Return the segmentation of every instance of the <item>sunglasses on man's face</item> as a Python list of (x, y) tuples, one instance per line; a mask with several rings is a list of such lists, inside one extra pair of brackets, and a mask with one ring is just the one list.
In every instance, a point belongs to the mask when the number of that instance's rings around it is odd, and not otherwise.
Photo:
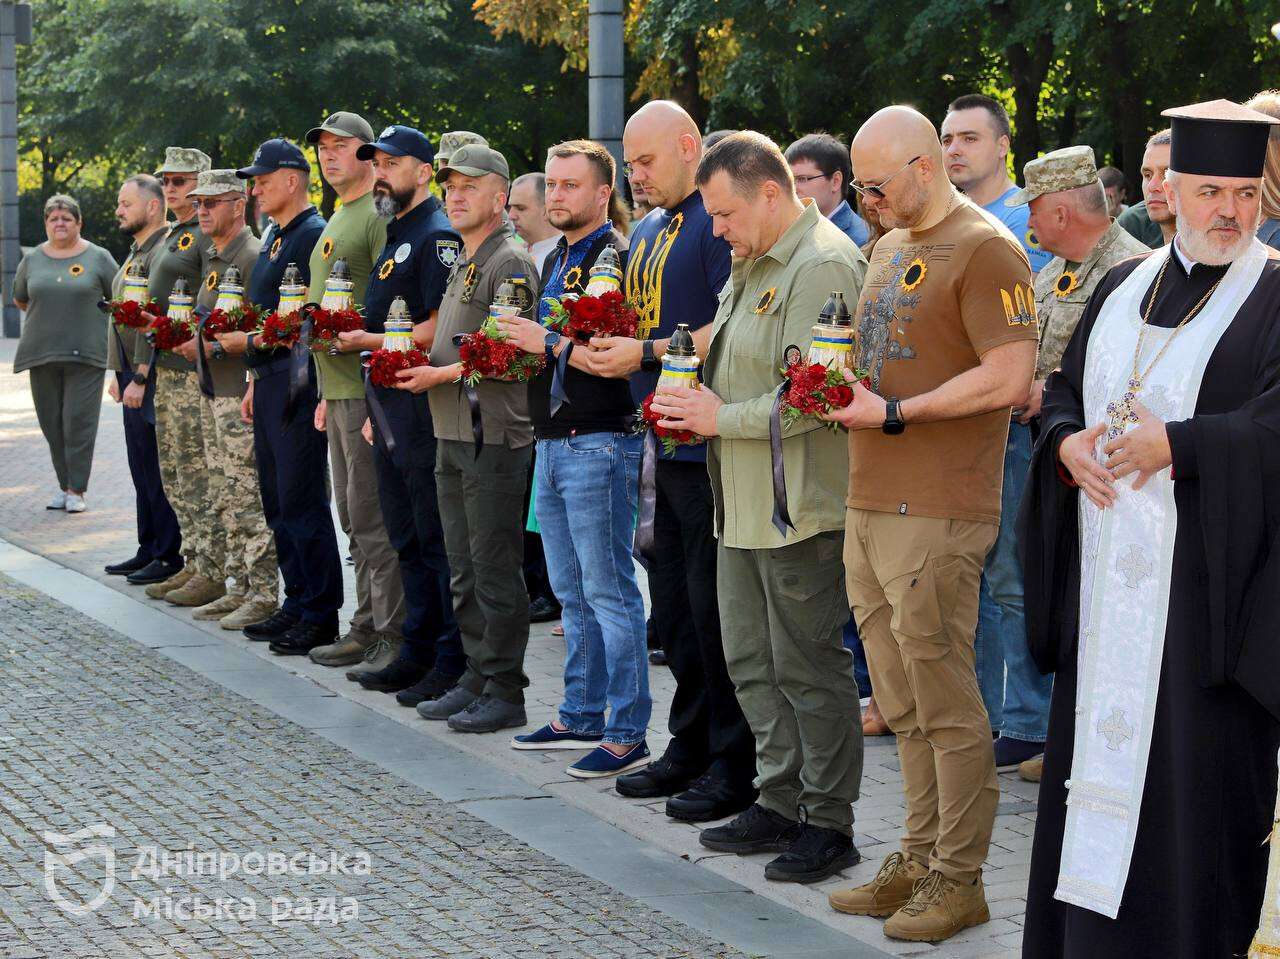
[(182, 187), (192, 180), (192, 177), (181, 175), (165, 175), (160, 178), (164, 186), (171, 186)]
[(923, 155), (918, 155), (909, 160), (898, 170), (883, 180), (879, 184), (871, 185), (861, 184), (855, 180), (850, 182), (850, 186), (864, 198), (870, 198), (878, 201), (886, 198), (883, 188), (892, 180), (903, 172), (914, 163), (923, 158)]
[(232, 203), (241, 198), (235, 197), (224, 197), (222, 198), (199, 198), (194, 200), (194, 204), (197, 209), (212, 209), (218, 205), (224, 203)]

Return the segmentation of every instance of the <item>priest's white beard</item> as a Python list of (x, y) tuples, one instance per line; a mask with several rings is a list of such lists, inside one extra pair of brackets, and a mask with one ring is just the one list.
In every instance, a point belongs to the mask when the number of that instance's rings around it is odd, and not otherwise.
[[(1176, 235), (1184, 253), (1193, 261), (1210, 266), (1222, 266), (1233, 262), (1244, 254), (1251, 244), (1259, 226), (1261, 214), (1260, 210), (1251, 223), (1242, 223), (1239, 219), (1216, 217), (1207, 230), (1197, 230), (1187, 222), (1181, 210), (1176, 213)], [(1210, 230), (1224, 227), (1239, 229), (1241, 234), (1238, 240), (1226, 247), (1211, 236)]]

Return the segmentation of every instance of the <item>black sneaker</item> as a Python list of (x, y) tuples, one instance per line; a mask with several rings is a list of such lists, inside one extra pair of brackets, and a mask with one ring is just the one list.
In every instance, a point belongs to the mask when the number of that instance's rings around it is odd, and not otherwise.
[(407, 658), (403, 653), (382, 669), (360, 673), (355, 681), (365, 689), (386, 692), (397, 692), (408, 689), (424, 679), (429, 670), (415, 659)]
[(284, 635), (289, 629), (298, 624), (299, 618), (281, 609), (272, 614), (268, 619), (245, 626), (242, 631), (250, 639), (256, 641), (264, 641), (273, 640)]
[(674, 819), (687, 822), (710, 822), (743, 812), (758, 799), (758, 791), (748, 783), (745, 787), (736, 787), (720, 775), (709, 772), (698, 779), (686, 790), (670, 797), (665, 806), (666, 815)]
[(802, 825), (800, 834), (786, 851), (766, 865), (764, 874), (767, 879), (782, 882), (811, 883), (821, 881), (858, 863), (861, 857), (851, 838), (836, 830), (812, 825), (806, 822)]
[(745, 854), (764, 852), (786, 852), (801, 834), (801, 824), (754, 803), (742, 813), (725, 825), (704, 830), (699, 834), (699, 841), (704, 847), (717, 851)]
[(447, 721), (448, 727), (457, 732), (472, 733), (491, 733), (505, 728), (522, 727), (528, 724), (524, 705), (504, 701), (485, 693), (457, 713), (449, 717)]
[(136, 572), (147, 566), (150, 560), (140, 555), (137, 555), (125, 561), (104, 566), (104, 570), (108, 575), (121, 576), (127, 576)]
[(334, 643), (338, 636), (337, 622), (327, 625), (298, 622), (271, 642), (268, 648), (275, 655), (307, 655), (312, 649)]
[(615, 789), (620, 795), (630, 798), (653, 798), (672, 795), (686, 789), (696, 776), (696, 772), (687, 768), (681, 767), (672, 761), (669, 754), (665, 753), (662, 757), (640, 769), (620, 776), (615, 783)]
[(558, 603), (544, 596), (539, 596), (531, 601), (529, 607), (529, 617), (531, 623), (540, 623), (554, 621), (560, 619), (562, 610)]
[(422, 702), (436, 699), (458, 684), (461, 675), (445, 675), (433, 669), (412, 686), (402, 689), (396, 693), (396, 701), (405, 707), (415, 707)]

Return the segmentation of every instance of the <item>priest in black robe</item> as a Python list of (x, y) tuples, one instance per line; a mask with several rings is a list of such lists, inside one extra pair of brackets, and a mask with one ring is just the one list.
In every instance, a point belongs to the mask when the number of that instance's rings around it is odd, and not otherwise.
[[(1260, 916), (1276, 792), (1280, 721), (1280, 300), (1280, 254), (1257, 249), (1261, 178), (1270, 119), (1222, 100), (1171, 111), (1173, 138), (1169, 192), (1179, 220), (1173, 246), (1116, 265), (1094, 292), (1059, 368), (1046, 383), (1040, 431), (1020, 518), (1029, 642), (1041, 671), (1056, 673), (1031, 867), (1023, 945), (1026, 959), (1214, 959), (1246, 955)], [(1073, 796), (1072, 776), (1082, 774), (1077, 721), (1097, 715), (1080, 668), (1087, 644), (1131, 643), (1122, 629), (1081, 634), (1082, 496), (1106, 509), (1161, 473), (1171, 483), (1176, 522), (1166, 591), (1144, 591), (1133, 601), (1167, 608), (1145, 774), (1132, 849), (1114, 917), (1078, 903), (1088, 885), (1066, 876), (1062, 865), (1071, 803), (1107, 809), (1106, 791)], [(1192, 337), (1196, 322), (1212, 322), (1213, 292), (1238, 258), (1253, 257), (1253, 283), (1222, 322), (1227, 324), (1207, 354), (1190, 418), (1161, 418), (1158, 399), (1139, 388), (1129, 402), (1118, 394), (1101, 420), (1086, 418), (1091, 339), (1098, 346), (1108, 301), (1151, 256), (1168, 258), (1158, 278), (1142, 283), (1154, 262), (1130, 284), (1134, 336), (1144, 323), (1170, 331), (1191, 316), (1179, 334), (1155, 332), (1135, 368), (1140, 380), (1165, 335)], [(1117, 716), (1115, 722), (1091, 720), (1108, 739), (1101, 749), (1133, 746), (1140, 725), (1133, 717)], [(1124, 545), (1084, 530), (1085, 566), (1112, 563)]]

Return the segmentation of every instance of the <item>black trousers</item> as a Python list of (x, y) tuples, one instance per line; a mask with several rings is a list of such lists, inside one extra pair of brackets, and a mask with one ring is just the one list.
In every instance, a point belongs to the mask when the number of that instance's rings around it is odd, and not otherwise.
[(382, 515), (390, 543), (397, 553), (405, 598), (405, 617), (401, 631), (405, 639), (402, 656), (449, 675), (461, 676), (465, 669), (461, 635), (454, 616), (448, 561), (438, 503), (435, 477), (436, 443), (427, 397), (375, 386), (396, 449), (389, 452), (385, 438), (375, 425), (374, 460)]
[[(124, 432), (128, 465), (135, 490), (138, 556), (149, 561), (154, 560), (181, 565), (181, 533), (177, 519), (164, 491), (159, 464), (155, 426), (145, 418), (145, 408), (135, 409), (122, 406)], [(132, 380), (129, 374), (116, 372), (117, 381), (121, 395)]]
[(327, 477), (327, 438), (313, 427), (317, 398), (314, 382), (300, 399), (293, 421), (284, 422), (290, 377), (284, 368), (254, 380), (254, 451), (266, 524), (273, 532), (285, 593), (283, 609), (306, 622), (324, 626), (336, 625), (343, 598), (341, 564), (329, 501)]
[(661, 459), (656, 465), (656, 499), (654, 556), (648, 572), (654, 621), (676, 683), (669, 719), (672, 740), (666, 753), (678, 766), (699, 772), (708, 771), (742, 789), (749, 789), (755, 774), (755, 739), (740, 707), (725, 664), (717, 601), (713, 498), (705, 463)]

